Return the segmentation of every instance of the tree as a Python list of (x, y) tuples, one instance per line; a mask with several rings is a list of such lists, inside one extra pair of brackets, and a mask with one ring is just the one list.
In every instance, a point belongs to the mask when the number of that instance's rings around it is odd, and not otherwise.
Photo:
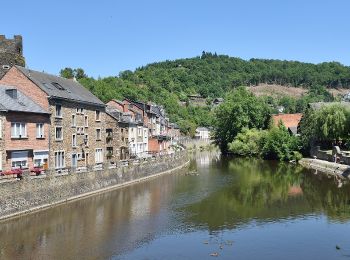
[(229, 143), (228, 145), (228, 149), (231, 153), (243, 156), (260, 156), (261, 150), (261, 141), (264, 136), (267, 133), (266, 130), (258, 130), (254, 128), (252, 129), (242, 128), (242, 132), (238, 133), (233, 142)]
[(74, 77), (74, 70), (71, 68), (67, 67), (61, 70), (60, 71), (60, 76), (68, 79), (73, 79)]
[(262, 137), (261, 144), (261, 154), (264, 159), (274, 160), (287, 161), (293, 159), (296, 154), (300, 149), (299, 139), (295, 136), (290, 134), (281, 121), (278, 126), (279, 127), (274, 127), (267, 132), (267, 134)]
[(214, 119), (214, 139), (216, 143), (225, 154), (228, 150), (228, 143), (232, 142), (237, 135), (237, 134), (241, 132), (243, 128), (249, 128), (266, 129), (270, 120), (270, 107), (261, 99), (256, 97), (251, 93), (247, 91), (244, 87), (239, 87), (226, 96), (224, 103), (219, 106), (215, 112)]
[(74, 70), (74, 74), (76, 79), (79, 80), (83, 78), (86, 78), (87, 76), (82, 68), (78, 68)]
[(337, 104), (325, 105), (318, 110), (311, 107), (307, 109), (301, 121), (299, 130), (301, 135), (304, 151), (307, 154), (309, 150), (314, 144), (329, 145), (334, 140), (349, 139), (350, 129), (350, 112), (349, 108), (344, 105), (340, 103), (335, 103)]

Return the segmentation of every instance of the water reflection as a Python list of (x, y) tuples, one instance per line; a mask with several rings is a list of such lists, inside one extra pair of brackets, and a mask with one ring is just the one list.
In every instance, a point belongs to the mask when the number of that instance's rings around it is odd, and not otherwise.
[[(153, 180), (103, 194), (9, 221), (0, 223), (0, 259), (107, 259), (111, 257), (139, 258), (148, 253), (152, 259), (158, 254), (168, 258), (177, 254), (171, 243), (176, 243), (187, 248), (180, 256), (196, 259), (198, 246), (191, 243), (206, 233), (213, 234), (222, 232), (226, 234), (242, 230), (249, 233), (250, 225), (271, 225), (268, 234), (263, 234), (263, 238), (279, 237), (273, 231), (282, 223), (291, 223), (295, 220), (308, 222), (311, 216), (313, 228), (321, 232), (324, 227), (320, 219), (325, 215), (329, 223), (341, 224), (343, 229), (350, 218), (350, 186), (346, 184), (339, 188), (337, 180), (313, 173), (294, 165), (250, 159), (219, 158), (217, 153), (195, 154), (188, 171), (162, 176)], [(160, 241), (160, 246), (152, 246), (152, 253), (143, 251), (149, 245), (153, 245), (154, 241)], [(237, 250), (238, 258), (245, 256)], [(329, 237), (334, 240), (339, 237)], [(141, 253), (137, 256), (138, 249)]]
[(198, 202), (182, 208), (188, 217), (185, 219), (189, 223), (195, 223), (203, 228), (207, 228), (212, 231), (223, 229), (232, 228), (254, 220), (258, 222), (277, 221), (309, 215), (314, 215), (324, 213), (327, 215), (330, 221), (348, 221), (350, 218), (350, 188), (349, 183), (339, 188), (337, 180), (320, 174), (314, 175), (301, 167), (283, 163), (269, 162), (253, 159), (226, 159), (220, 161), (215, 165), (222, 170), (222, 175), (229, 175), (230, 177), (225, 186)]

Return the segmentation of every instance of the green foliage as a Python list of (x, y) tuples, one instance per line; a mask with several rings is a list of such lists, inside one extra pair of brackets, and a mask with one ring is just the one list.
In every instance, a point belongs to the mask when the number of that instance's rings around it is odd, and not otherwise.
[(244, 128), (241, 133), (238, 133), (233, 142), (229, 143), (228, 145), (228, 149), (231, 153), (243, 156), (259, 156), (261, 151), (261, 141), (265, 134), (266, 136), (266, 131), (264, 130), (250, 129)]
[(293, 151), (293, 157), (292, 155), (293, 160), (295, 160), (297, 162), (303, 158), (303, 156), (300, 152), (296, 151)]
[(69, 68), (67, 67), (61, 70), (60, 71), (60, 76), (68, 79), (73, 79), (74, 77), (74, 72), (72, 68)]
[[(277, 84), (309, 88), (311, 92), (300, 99), (284, 98), (268, 101), (272, 108), (283, 104), (286, 108), (286, 112), (302, 112), (309, 102), (324, 101), (334, 98), (327, 93), (326, 87), (350, 87), (350, 68), (335, 62), (317, 64), (313, 64), (290, 61), (255, 59), (247, 61), (243, 59), (203, 52), (201, 56), (187, 59), (181, 59), (150, 64), (132, 71), (128, 70), (120, 72), (118, 76), (95, 79), (87, 77), (82, 69), (76, 69), (66, 68), (60, 71), (60, 76), (68, 78), (75, 78), (102, 100), (106, 102), (114, 98), (118, 99), (127, 98), (144, 101), (151, 101), (164, 106), (168, 113), (171, 120), (180, 123), (182, 132), (188, 134), (193, 134), (193, 130), (197, 125), (210, 126), (213, 121), (213, 113), (210, 107), (195, 107), (189, 106), (188, 95), (198, 93), (207, 99), (209, 105), (211, 98), (223, 97), (237, 87), (242, 86), (255, 85), (260, 83)], [(224, 139), (232, 141), (235, 134)], [(180, 103), (184, 101), (187, 106)], [(258, 128), (262, 127), (258, 124)]]
[(65, 78), (70, 79), (77, 78), (75, 79), (79, 80), (83, 78), (86, 78), (87, 76), (82, 68), (73, 69), (68, 67), (64, 68), (65, 69), (60, 70), (60, 76)]
[(350, 131), (350, 112), (349, 108), (340, 103), (337, 104), (327, 105), (318, 110), (314, 110), (311, 108), (307, 109), (300, 123), (300, 132), (305, 152), (309, 149), (311, 145), (324, 141), (328, 141), (344, 139), (349, 139)]
[(268, 131), (266, 135), (264, 135), (261, 144), (261, 154), (264, 159), (274, 160), (287, 161), (294, 159), (298, 155), (294, 152), (300, 150), (299, 140), (296, 136), (290, 135), (288, 131), (284, 125), (280, 124), (278, 127), (274, 127)]
[(270, 108), (263, 100), (255, 96), (244, 88), (241, 87), (234, 90), (225, 97), (225, 102), (216, 109), (214, 118), (214, 139), (215, 141), (223, 152), (227, 152), (227, 147), (228, 143), (232, 142), (237, 135), (237, 134), (241, 132), (243, 128), (249, 128), (266, 129), (269, 123), (270, 117)]

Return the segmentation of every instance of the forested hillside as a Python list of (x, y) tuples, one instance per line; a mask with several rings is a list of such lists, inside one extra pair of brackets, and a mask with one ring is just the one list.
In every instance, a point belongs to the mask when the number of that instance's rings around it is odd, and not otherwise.
[(113, 98), (120, 99), (124, 97), (137, 100), (151, 101), (164, 105), (171, 119), (179, 124), (183, 132), (192, 133), (197, 125), (211, 125), (212, 116), (212, 110), (210, 106), (204, 107), (181, 106), (179, 101), (188, 102), (187, 95), (198, 93), (207, 98), (209, 105), (211, 99), (217, 97), (224, 97), (229, 91), (238, 86), (249, 86), (263, 83), (305, 88), (312, 91), (300, 98), (284, 97), (280, 99), (265, 98), (272, 108), (281, 105), (286, 106), (286, 112), (301, 112), (309, 101), (330, 100), (335, 99), (327, 90), (327, 88), (350, 88), (350, 67), (334, 62), (330, 62), (318, 64), (305, 63), (294, 61), (289, 61), (254, 59), (247, 61), (243, 59), (203, 52), (201, 56), (187, 59), (181, 59), (150, 64), (132, 71), (123, 71), (117, 76), (95, 79), (86, 76), (81, 69), (74, 70), (67, 68), (61, 71), (61, 75), (68, 78), (74, 76), (86, 87), (102, 100), (107, 101)]

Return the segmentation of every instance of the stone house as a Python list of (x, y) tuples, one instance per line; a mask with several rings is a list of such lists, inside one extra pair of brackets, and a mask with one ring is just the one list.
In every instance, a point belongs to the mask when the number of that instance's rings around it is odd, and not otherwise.
[(7, 171), (15, 168), (30, 169), (34, 167), (39, 167), (45, 169), (49, 168), (49, 136), (50, 114), (28, 97), (16, 89), (10, 86), (0, 85), (0, 168), (1, 171)]
[(50, 114), (49, 141), (49, 166), (55, 168), (59, 172), (63, 171), (68, 167), (76, 168), (78, 170), (83, 169), (89, 165), (100, 165), (104, 162), (105, 156), (106, 136), (105, 119), (106, 121), (105, 104), (75, 80), (66, 79), (45, 73), (31, 70), (18, 66), (13, 66), (4, 76), (0, 81), (0, 83), (14, 86), (40, 106)]
[(107, 105), (106, 110), (106, 157), (107, 161), (113, 164), (120, 160), (124, 160), (129, 158), (128, 139), (128, 125), (123, 120), (122, 116), (122, 112), (115, 108)]
[(112, 100), (106, 104), (114, 108), (119, 110), (122, 114), (122, 119), (120, 123), (123, 123), (124, 126), (127, 126), (127, 131), (128, 135), (127, 136), (128, 142), (129, 152), (130, 156), (145, 157), (148, 153), (148, 129), (145, 123), (145, 115), (143, 110), (139, 107), (134, 104), (129, 100), (126, 99), (122, 101)]

